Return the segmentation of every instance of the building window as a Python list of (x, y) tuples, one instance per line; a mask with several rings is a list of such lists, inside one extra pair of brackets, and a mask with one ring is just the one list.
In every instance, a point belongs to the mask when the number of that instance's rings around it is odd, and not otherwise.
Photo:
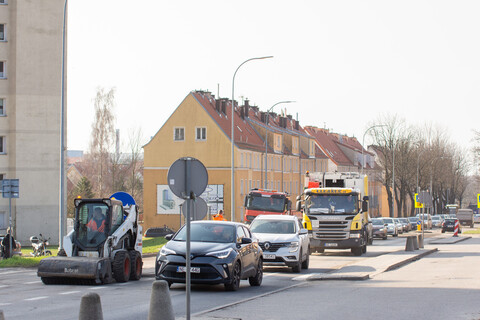
[(5, 100), (4, 98), (0, 98), (0, 116), (5, 116)]
[(0, 61), (0, 78), (6, 78), (6, 62), (4, 61)]
[(244, 189), (243, 184), (243, 180), (240, 180), (240, 194), (243, 195), (243, 187)]
[(4, 41), (6, 40), (5, 29), (5, 24), (0, 24), (0, 41)]
[(0, 0), (0, 5), (6, 5), (8, 3), (7, 0)]
[(199, 141), (205, 141), (206, 139), (206, 127), (197, 127), (196, 130), (196, 140)]
[(183, 141), (185, 140), (184, 133), (184, 128), (182, 127), (178, 127), (174, 128), (174, 141)]
[(6, 152), (6, 138), (4, 136), (0, 136), (0, 154), (5, 154)]

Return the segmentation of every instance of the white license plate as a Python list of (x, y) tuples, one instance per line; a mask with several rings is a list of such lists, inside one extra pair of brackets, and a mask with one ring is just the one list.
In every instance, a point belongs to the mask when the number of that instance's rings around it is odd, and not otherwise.
[(271, 260), (276, 258), (276, 255), (274, 254), (263, 254), (263, 258), (265, 259), (269, 259)]
[(339, 245), (336, 243), (325, 243), (324, 246), (327, 247), (336, 247)]
[[(182, 273), (186, 272), (186, 267), (182, 266), (177, 266), (177, 271), (178, 273)], [(190, 270), (191, 273), (200, 273), (200, 268), (198, 267), (191, 267)]]

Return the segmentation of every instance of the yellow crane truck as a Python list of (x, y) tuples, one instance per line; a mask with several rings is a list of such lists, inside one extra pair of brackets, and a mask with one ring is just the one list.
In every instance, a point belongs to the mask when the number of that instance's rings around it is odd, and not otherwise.
[(322, 252), (326, 249), (350, 249), (355, 256), (360, 256), (367, 251), (367, 244), (371, 244), (372, 240), (371, 233), (371, 225), (368, 214), (368, 180), (366, 175), (362, 176), (355, 172), (307, 172), (305, 178), (305, 188), (303, 194), (297, 197), (296, 209), (303, 213), (303, 225), (309, 232), (311, 248), (312, 252)]

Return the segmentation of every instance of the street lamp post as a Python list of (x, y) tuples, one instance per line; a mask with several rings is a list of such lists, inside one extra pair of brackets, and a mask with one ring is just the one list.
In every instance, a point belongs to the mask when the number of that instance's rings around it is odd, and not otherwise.
[(234, 191), (235, 187), (234, 186), (235, 179), (234, 178), (234, 114), (235, 110), (234, 97), (234, 90), (235, 78), (236, 74), (240, 68), (242, 66), (246, 63), (253, 60), (259, 60), (264, 59), (273, 58), (273, 56), (264, 56), (262, 57), (257, 57), (248, 59), (241, 63), (237, 68), (233, 76), (232, 85), (232, 91), (231, 124), (231, 220), (235, 222), (235, 200), (234, 195), (235, 197)]
[(365, 166), (364, 149), (364, 139), (367, 132), (371, 129), (378, 127), (383, 127), (386, 125), (374, 125), (370, 127), (364, 132), (364, 134), (362, 140), (362, 168), (361, 172), (363, 176), (364, 165)]
[(276, 103), (267, 110), (266, 115), (266, 126), (265, 131), (266, 129), (265, 138), (265, 163), (264, 188), (267, 188), (267, 176), (268, 156), (268, 131), (269, 115), (270, 111), (277, 105), (283, 103), (292, 103), (296, 101), (282, 101)]
[(64, 210), (65, 202), (65, 145), (65, 106), (64, 99), (65, 75), (65, 36), (66, 14), (67, 4), (68, 0), (65, 0), (64, 4), (63, 19), (62, 46), (62, 60), (61, 83), (61, 118), (60, 151), (60, 208), (59, 212), (60, 216), (59, 241), (59, 248), (62, 249), (63, 247), (63, 241), (65, 225), (66, 219)]

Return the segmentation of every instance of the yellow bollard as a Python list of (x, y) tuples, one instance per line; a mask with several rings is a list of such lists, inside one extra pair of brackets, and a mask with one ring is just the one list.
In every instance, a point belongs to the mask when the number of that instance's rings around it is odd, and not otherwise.
[(421, 223), (417, 223), (417, 231), (421, 231), (422, 229)]

